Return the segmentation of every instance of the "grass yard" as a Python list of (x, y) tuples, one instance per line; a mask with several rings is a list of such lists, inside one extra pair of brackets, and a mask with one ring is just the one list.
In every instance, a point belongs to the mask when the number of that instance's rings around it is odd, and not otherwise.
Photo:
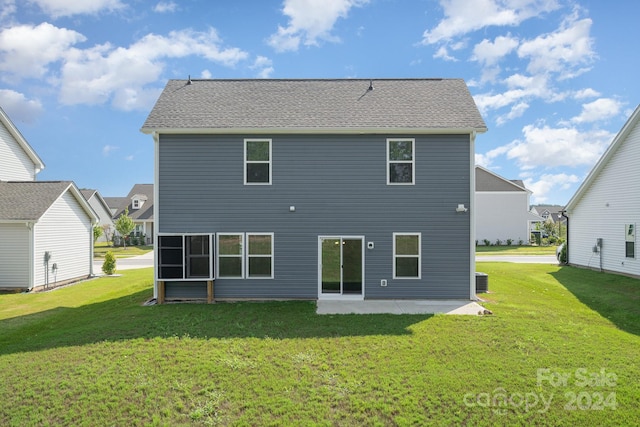
[(140, 304), (151, 296), (152, 269), (124, 271), (121, 278), (103, 278), (47, 293), (0, 295), (0, 426), (61, 425), (170, 425), (603, 425), (634, 425), (640, 417), (640, 367), (637, 360), (640, 347), (640, 280), (554, 265), (485, 263), (482, 269), (489, 274), (488, 306), (494, 316), (359, 315), (317, 316), (312, 302), (190, 304), (144, 307)]
[(557, 246), (553, 245), (549, 246), (509, 246), (505, 245), (499, 246), (486, 246), (482, 245), (480, 246), (476, 246), (476, 254), (480, 256), (485, 255), (555, 255), (555, 253)]
[(116, 258), (124, 258), (142, 255), (149, 252), (155, 248), (151, 245), (139, 246), (116, 247), (112, 247), (105, 243), (96, 243), (94, 246), (94, 258), (104, 258), (107, 251), (112, 251)]

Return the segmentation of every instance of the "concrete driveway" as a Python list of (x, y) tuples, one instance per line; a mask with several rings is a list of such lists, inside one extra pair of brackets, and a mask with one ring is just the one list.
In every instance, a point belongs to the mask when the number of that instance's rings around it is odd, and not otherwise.
[(559, 264), (555, 255), (482, 255), (480, 256), (476, 256), (476, 262), (499, 262), (522, 263), (554, 264)]
[[(154, 251), (151, 251), (145, 254), (133, 257), (127, 258), (116, 258), (116, 273), (121, 270), (145, 268), (153, 267), (154, 259)], [(99, 259), (93, 261), (93, 273), (96, 275), (102, 275), (102, 269), (103, 259)]]

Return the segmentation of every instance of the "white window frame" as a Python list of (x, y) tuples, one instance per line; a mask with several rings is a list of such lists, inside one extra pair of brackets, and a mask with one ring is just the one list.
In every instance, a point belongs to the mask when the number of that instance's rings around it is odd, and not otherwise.
[[(415, 185), (415, 159), (416, 155), (415, 150), (415, 138), (387, 138), (386, 143), (386, 163), (387, 185)], [(412, 164), (412, 174), (410, 183), (394, 182), (389, 181), (391, 177), (390, 171), (390, 167), (391, 163), (395, 163)], [(411, 142), (412, 158), (410, 161), (404, 160), (390, 160), (390, 144), (393, 142)]]
[(138, 199), (133, 199), (132, 204), (132, 209), (140, 209), (140, 200)]
[[(245, 269), (246, 267), (245, 278), (254, 280), (257, 279), (274, 279), (274, 260), (275, 256), (274, 251), (274, 232), (247, 232), (245, 239), (246, 244), (246, 248), (245, 252), (246, 256)], [(270, 236), (271, 246), (271, 251), (270, 255), (251, 255), (249, 252), (249, 244), (250, 236)], [(269, 276), (251, 276), (249, 269), (250, 264), (249, 262), (250, 258), (267, 258), (267, 257), (271, 258), (271, 269), (270, 267), (271, 275)]]
[[(227, 279), (245, 279), (245, 264), (246, 242), (245, 233), (239, 232), (220, 232), (216, 234), (216, 278)], [(220, 253), (220, 236), (241, 236), (241, 253), (238, 255), (224, 255)], [(220, 258), (237, 258), (238, 256), (241, 260), (241, 265), (240, 276), (220, 276), (220, 271), (219, 264)]]
[[(393, 264), (393, 279), (406, 280), (417, 280), (421, 279), (422, 250), (421, 241), (421, 232), (393, 232), (393, 256), (392, 260)], [(418, 236), (418, 252), (417, 256), (418, 260), (418, 277), (410, 277), (402, 276), (398, 277), (396, 273), (396, 258), (415, 258), (417, 255), (398, 255), (396, 252), (396, 236)]]
[[(158, 233), (158, 237), (161, 238), (166, 236), (173, 237), (180, 237), (182, 241), (181, 261), (182, 267), (182, 278), (166, 278), (160, 277), (161, 271), (161, 267), (160, 263), (161, 255), (160, 239), (158, 238), (156, 250), (157, 254), (158, 267), (155, 272), (155, 279), (158, 281), (196, 281), (213, 280), (215, 276), (213, 261), (214, 254), (215, 252), (213, 244), (213, 233)], [(195, 235), (202, 236), (208, 236), (209, 242), (209, 277), (188, 277), (187, 270), (187, 264), (186, 260), (187, 254), (187, 250), (186, 237)]]
[[(243, 175), (244, 185), (272, 185), (272, 145), (273, 147), (272, 139), (268, 138), (248, 138), (244, 139), (243, 150), (244, 166)], [(252, 161), (247, 159), (247, 144), (251, 142), (269, 142), (269, 161)], [(247, 182), (247, 168), (248, 164), (269, 164), (269, 178), (268, 182)]]
[[(625, 225), (625, 259), (636, 259), (636, 223), (630, 223)], [(627, 249), (627, 243), (632, 243), (633, 247), (633, 256), (629, 256)]]

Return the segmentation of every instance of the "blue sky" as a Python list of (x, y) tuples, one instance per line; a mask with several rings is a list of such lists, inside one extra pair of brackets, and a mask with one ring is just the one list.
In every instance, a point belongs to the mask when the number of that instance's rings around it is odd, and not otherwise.
[(74, 180), (79, 187), (98, 189), (103, 196), (125, 196), (134, 183), (153, 183), (153, 146), (151, 137), (138, 132), (168, 78), (380, 78), (464, 77), (490, 130), (476, 139), (476, 162), (509, 179), (522, 179), (533, 192), (532, 203), (566, 203), (640, 101), (638, 41), (640, 37), (640, 2), (633, 0), (415, 0), (293, 0), (265, 1), (155, 0), (0, 0), (0, 104), (47, 165), (38, 180)]

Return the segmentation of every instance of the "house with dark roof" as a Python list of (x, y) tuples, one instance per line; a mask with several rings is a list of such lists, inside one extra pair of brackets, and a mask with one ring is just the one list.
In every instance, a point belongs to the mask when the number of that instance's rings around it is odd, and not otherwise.
[(110, 236), (112, 236), (114, 229), (111, 210), (106, 201), (96, 189), (80, 189), (81, 193), (98, 216), (98, 224), (103, 230), (103, 234), (95, 241), (100, 242), (106, 242), (110, 240)]
[(531, 191), (527, 189), (521, 180), (509, 180), (481, 166), (476, 166), (475, 172), (476, 176), (475, 186), (476, 190), (475, 196), (476, 200), (476, 239), (480, 245), (487, 241), (494, 245), (499, 240), (503, 245), (510, 241), (514, 244), (528, 244), (535, 223), (545, 220), (529, 210)]
[(147, 244), (153, 244), (154, 238), (154, 195), (153, 184), (135, 184), (130, 191), (126, 198), (110, 198), (119, 203), (113, 216), (114, 221), (118, 219), (127, 210), (135, 225), (133, 232), (136, 236), (144, 236), (145, 240)]
[(93, 226), (98, 219), (96, 214), (72, 181), (35, 181), (37, 173), (44, 168), (44, 164), (1, 108), (0, 110), (0, 291), (27, 291), (53, 286), (92, 276)]
[(635, 110), (565, 207), (568, 218), (568, 263), (572, 265), (628, 275), (640, 278), (640, 258), (637, 243), (638, 232), (637, 228), (640, 223), (640, 105)]
[(156, 260), (154, 295), (160, 303), (170, 299), (236, 300), (241, 299), (475, 299), (475, 200), (474, 147), (476, 135), (487, 129), (463, 79), (211, 80), (169, 80), (142, 128), (155, 142), (155, 206)]

